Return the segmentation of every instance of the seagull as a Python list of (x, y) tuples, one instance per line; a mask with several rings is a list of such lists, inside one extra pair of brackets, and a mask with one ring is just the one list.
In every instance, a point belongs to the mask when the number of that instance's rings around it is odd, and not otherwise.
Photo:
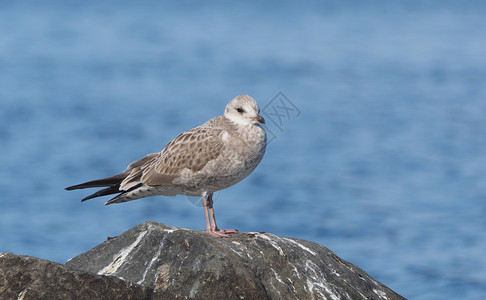
[(67, 187), (66, 190), (72, 190), (96, 187), (105, 187), (81, 200), (81, 201), (112, 194), (119, 194), (104, 204), (106, 205), (125, 202), (156, 195), (174, 196), (179, 194), (194, 196), (201, 196), (206, 220), (206, 231), (209, 235), (222, 238), (228, 237), (239, 231), (232, 229), (219, 229), (216, 223), (213, 205), (213, 193), (231, 186), (246, 178), (257, 166), (263, 158), (266, 148), (266, 132), (260, 125), (265, 123), (264, 118), (259, 115), (259, 108), (257, 103), (251, 96), (241, 95), (232, 99), (225, 108), (224, 115), (215, 117), (203, 124), (180, 134), (167, 144), (161, 152), (149, 154), (142, 158), (133, 162), (120, 174)]

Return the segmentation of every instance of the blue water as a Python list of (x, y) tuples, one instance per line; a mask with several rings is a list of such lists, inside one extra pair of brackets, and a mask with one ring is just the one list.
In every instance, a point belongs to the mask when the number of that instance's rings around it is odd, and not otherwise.
[(481, 1), (346, 1), (328, 1), (305, 4), (288, 1), (195, 3), (188, 1), (166, 3), (159, 1), (117, 1), (41, 2), (0, 1), (0, 250), (63, 262), (146, 220), (195, 229), (204, 229), (204, 214), (196, 199), (155, 197), (119, 205), (103, 206), (105, 198), (79, 202), (89, 191), (64, 192), (66, 186), (117, 173), (147, 153), (158, 151), (177, 134), (222, 113), (227, 101), (239, 94), (251, 94), (264, 110), (271, 141), (261, 164), (247, 180), (218, 194), (215, 205), (219, 226), (244, 231), (263, 231), (310, 240), (325, 245), (407, 298), (415, 299), (486, 299), (486, 17), (486, 4)]

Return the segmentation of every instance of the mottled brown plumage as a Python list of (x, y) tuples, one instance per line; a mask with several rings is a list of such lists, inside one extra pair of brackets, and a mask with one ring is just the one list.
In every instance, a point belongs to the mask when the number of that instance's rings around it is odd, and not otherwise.
[(105, 204), (120, 203), (154, 195), (174, 195), (178, 194), (195, 195), (202, 195), (205, 209), (208, 233), (222, 238), (235, 231), (220, 231), (216, 226), (212, 204), (212, 194), (216, 191), (226, 188), (240, 181), (251, 173), (256, 167), (264, 155), (266, 144), (265, 131), (258, 125), (265, 122), (258, 114), (258, 106), (255, 100), (248, 96), (238, 96), (231, 100), (226, 107), (224, 115), (216, 117), (201, 125), (180, 134), (166, 145), (161, 152), (150, 154), (130, 164), (125, 171), (115, 176), (96, 180), (66, 188), (70, 190), (92, 187), (107, 187), (83, 199), (82, 201), (97, 197), (117, 193), (121, 193)]

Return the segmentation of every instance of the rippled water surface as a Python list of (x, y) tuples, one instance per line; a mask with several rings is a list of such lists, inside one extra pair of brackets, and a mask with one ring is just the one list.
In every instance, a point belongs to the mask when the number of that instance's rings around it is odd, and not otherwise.
[(484, 299), (486, 295), (486, 93), (486, 5), (480, 1), (410, 1), (405, 4), (375, 0), (372, 5), (359, 1), (329, 1), (305, 5), (295, 2), (229, 3), (159, 2), (99, 1), (33, 3), (6, 1), (0, 3), (0, 250), (62, 262), (146, 220), (195, 229), (204, 229), (204, 215), (198, 199), (179, 197), (154, 197), (119, 205), (103, 206), (105, 198), (79, 202), (89, 191), (64, 192), (68, 185), (115, 174), (146, 153), (158, 151), (177, 134), (222, 113), (227, 102), (238, 94), (251, 94), (263, 107), (271, 140), (262, 163), (248, 179), (218, 194), (215, 205), (219, 225), (244, 231), (262, 231), (310, 240), (324, 245), (406, 297), (414, 299)]

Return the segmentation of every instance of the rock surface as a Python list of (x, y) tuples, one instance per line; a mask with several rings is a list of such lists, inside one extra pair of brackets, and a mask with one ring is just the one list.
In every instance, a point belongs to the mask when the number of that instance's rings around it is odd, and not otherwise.
[(282, 237), (266, 233), (238, 233), (227, 239), (219, 239), (211, 237), (203, 232), (173, 227), (153, 222), (145, 222), (127, 231), (118, 237), (105, 242), (91, 250), (68, 261), (66, 265), (70, 269), (102, 275), (113, 275), (126, 281), (153, 289), (154, 295), (178, 295), (185, 298), (210, 299), (405, 299), (384, 285), (378, 282), (361, 269), (339, 258), (328, 249), (318, 244), (302, 240)]
[(64, 265), (32, 257), (16, 255), (9, 253), (0, 253), (0, 299), (21, 299), (23, 300), (34, 299), (149, 299), (152, 293), (151, 289), (124, 281), (115, 277), (103, 276), (70, 270)]

